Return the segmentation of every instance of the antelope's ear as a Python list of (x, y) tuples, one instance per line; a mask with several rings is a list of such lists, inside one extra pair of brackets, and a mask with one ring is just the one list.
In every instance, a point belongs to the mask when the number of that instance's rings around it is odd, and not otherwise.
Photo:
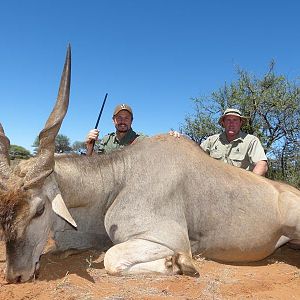
[(69, 223), (76, 228), (77, 228), (77, 225), (66, 206), (60, 193), (57, 193), (53, 200), (52, 201), (52, 208), (54, 212), (65, 220)]
[(43, 189), (45, 194), (47, 196), (51, 203), (53, 211), (62, 218), (76, 228), (77, 228), (77, 225), (70, 213), (62, 197), (57, 183), (53, 174), (51, 174), (51, 175), (47, 177), (44, 183)]

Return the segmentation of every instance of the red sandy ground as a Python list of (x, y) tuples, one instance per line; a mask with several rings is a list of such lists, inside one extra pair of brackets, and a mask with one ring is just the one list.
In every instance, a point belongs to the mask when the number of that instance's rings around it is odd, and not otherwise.
[(104, 253), (97, 251), (88, 251), (62, 259), (47, 252), (42, 258), (39, 277), (31, 282), (22, 284), (7, 284), (4, 277), (5, 259), (5, 245), (0, 241), (0, 299), (24, 299), (93, 300), (99, 299), (112, 300), (143, 299), (147, 300), (178, 299), (291, 299), (300, 299), (300, 251), (293, 250), (285, 246), (280, 249), (273, 255), (262, 261), (241, 266), (218, 263), (200, 258), (196, 258), (201, 274), (199, 278), (192, 278), (185, 276), (176, 276), (146, 275), (122, 277), (116, 277), (107, 275), (103, 267), (103, 261)]

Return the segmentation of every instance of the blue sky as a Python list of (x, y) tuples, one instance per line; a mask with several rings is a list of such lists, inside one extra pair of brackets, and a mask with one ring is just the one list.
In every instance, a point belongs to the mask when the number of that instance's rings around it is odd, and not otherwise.
[(193, 113), (192, 97), (207, 96), (213, 91), (236, 79), (236, 66), (241, 67), (258, 76), (265, 72), (271, 59), (276, 60), (276, 72), (286, 75), (291, 81), (300, 77), (300, 48), (299, 1), (254, 0), (250, 1), (226, 0), (211, 1), (191, 0), (96, 0), (92, 1), (66, 0), (43, 0), (4, 1), (0, 3), (0, 99), (1, 103), (0, 120), (12, 144), (20, 145), (31, 151), (31, 145), (46, 121), (56, 99), (59, 82), (68, 43), (72, 44), (72, 76), (70, 106), (60, 132), (68, 136), (72, 142), (84, 139), (89, 129), (93, 128), (105, 93), (109, 94), (99, 127), (102, 135), (114, 130), (111, 119), (113, 108), (120, 103), (128, 103), (133, 107), (135, 117), (133, 128), (149, 135), (166, 132), (171, 128), (178, 129), (183, 122), (186, 115)]

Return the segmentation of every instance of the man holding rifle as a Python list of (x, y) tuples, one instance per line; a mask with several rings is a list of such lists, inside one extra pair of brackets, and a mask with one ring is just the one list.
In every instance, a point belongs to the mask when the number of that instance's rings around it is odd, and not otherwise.
[[(133, 119), (133, 114), (132, 110), (130, 106), (126, 104), (118, 104), (114, 110), (112, 119), (116, 129), (116, 131), (105, 136), (101, 139), (99, 147), (96, 151), (99, 153), (107, 153), (124, 147), (125, 146), (129, 145), (138, 140), (143, 139), (146, 135), (136, 133), (131, 127)], [(99, 133), (99, 129), (92, 129), (88, 134), (85, 142), (87, 150), (87, 156), (92, 154), (95, 141), (98, 139)]]

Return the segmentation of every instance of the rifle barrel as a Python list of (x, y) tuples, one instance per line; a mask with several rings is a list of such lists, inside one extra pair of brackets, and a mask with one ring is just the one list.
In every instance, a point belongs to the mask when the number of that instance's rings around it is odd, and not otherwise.
[(104, 99), (99, 113), (98, 118), (95, 125), (95, 129), (99, 128), (98, 127), (99, 122), (104, 108), (108, 94), (109, 93), (106, 93)]
[[(105, 105), (107, 99), (108, 93), (106, 93), (101, 107), (96, 123), (94, 128), (97, 129), (99, 124), (100, 119)], [(91, 148), (89, 148), (86, 154), (88, 155), (88, 156), (92, 154), (94, 147), (95, 143), (95, 139), (94, 141), (93, 139)]]

